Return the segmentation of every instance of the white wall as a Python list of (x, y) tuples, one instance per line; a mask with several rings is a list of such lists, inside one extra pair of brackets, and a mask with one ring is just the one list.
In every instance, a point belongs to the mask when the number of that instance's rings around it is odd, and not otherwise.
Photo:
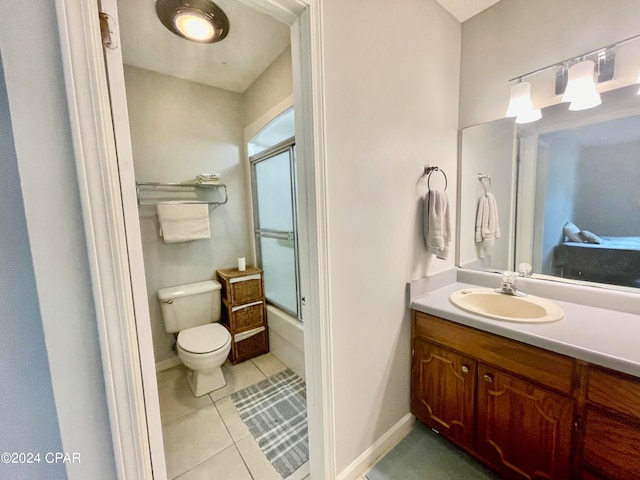
[[(14, 0), (0, 1), (0, 44), (13, 129), (16, 154), (37, 292), (37, 302), (40, 311), (63, 450), (81, 453), (81, 463), (66, 466), (69, 479), (115, 479), (116, 475), (90, 277), (70, 132), (54, 2), (39, 2), (38, 9), (31, 3)], [(15, 416), (24, 418), (28, 412), (26, 406), (13, 410)], [(45, 435), (58, 435), (50, 424), (42, 430)], [(17, 345), (30, 341), (23, 337)]]
[(201, 173), (221, 173), (222, 182), (228, 186), (229, 200), (226, 205), (210, 209), (211, 238), (168, 245), (158, 235), (158, 219), (155, 206), (143, 206), (139, 207), (146, 277), (156, 362), (172, 357), (173, 335), (165, 332), (156, 293), (158, 288), (215, 278), (215, 269), (234, 267), (239, 256), (250, 257), (249, 195), (246, 180), (246, 166), (243, 160), (243, 97), (239, 94), (129, 66), (125, 66), (125, 75), (135, 170), (137, 181), (183, 182)]
[(426, 254), (421, 232), (421, 198), (426, 191), (426, 182), (421, 177), (425, 163), (444, 168), (449, 180), (449, 197), (453, 213), (456, 209), (457, 114), (460, 42), (460, 24), (432, 0), (408, 0), (392, 3), (379, 0), (324, 0), (323, 5), (327, 176), (332, 347), (337, 472), (341, 472), (409, 411), (410, 387), (410, 318), (404, 300), (404, 288), (407, 280), (447, 269), (454, 265), (454, 251), (445, 262)]
[[(0, 395), (2, 402), (0, 409), (0, 452), (39, 452), (62, 451), (62, 447), (41, 318), (38, 306), (38, 298), (26, 224), (9, 110), (1, 58), (0, 59), (0, 151), (2, 155), (0, 166), (0, 243), (0, 308)], [(14, 464), (0, 463), (0, 478), (34, 478), (67, 479), (64, 464), (47, 464), (42, 457), (42, 463), (24, 464)]]
[[(584, 53), (638, 34), (638, 21), (640, 17), (640, 3), (636, 0), (534, 0), (503, 0), (462, 24), (462, 55), (460, 89), (460, 128), (504, 117), (509, 99), (510, 79), (542, 67)], [(602, 85), (601, 89), (610, 89), (635, 82), (640, 70), (640, 40), (618, 48), (616, 66), (616, 80)], [(558, 102), (559, 98), (553, 96), (555, 70), (551, 69), (526, 79), (532, 83), (532, 96), (535, 106), (542, 107)]]

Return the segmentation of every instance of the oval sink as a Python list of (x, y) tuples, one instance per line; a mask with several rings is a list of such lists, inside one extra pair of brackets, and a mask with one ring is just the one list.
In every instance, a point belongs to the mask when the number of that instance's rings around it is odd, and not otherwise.
[(499, 320), (515, 322), (552, 322), (564, 319), (564, 312), (559, 306), (548, 300), (542, 298), (529, 295), (525, 297), (520, 297), (503, 294), (487, 288), (472, 288), (459, 290), (450, 295), (450, 301), (453, 305), (462, 310), (489, 318)]

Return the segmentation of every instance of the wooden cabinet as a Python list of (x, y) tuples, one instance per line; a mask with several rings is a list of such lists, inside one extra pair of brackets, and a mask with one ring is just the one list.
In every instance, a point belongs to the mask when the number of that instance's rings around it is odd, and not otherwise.
[(234, 364), (265, 353), (269, 352), (268, 330), (263, 283), (263, 272), (255, 267), (247, 266), (246, 270), (242, 272), (235, 268), (217, 270), (217, 277), (222, 286), (222, 300), (221, 323), (230, 331), (232, 338), (232, 344), (229, 359)]
[(411, 411), (417, 418), (463, 448), (507, 479), (640, 480), (640, 379), (518, 342), (414, 311), (412, 315), (412, 372)]
[(572, 434), (576, 402), (570, 396), (572, 389), (573, 361), (566, 357), (420, 313), (413, 312), (412, 413), (420, 420), (464, 448), (507, 479), (570, 479)]
[(586, 375), (586, 393), (583, 423), (584, 427), (582, 441), (582, 469), (593, 474), (593, 478), (602, 478), (614, 480), (640, 479), (640, 383), (637, 379), (589, 365)]
[(412, 387), (411, 405), (413, 413), (431, 428), (444, 433), (451, 439), (460, 445), (472, 448), (474, 439), (474, 406), (476, 370), (477, 366), (475, 360), (417, 338), (414, 343), (415, 359), (412, 369)]
[(529, 479), (534, 478), (565, 479), (570, 477), (570, 451), (575, 402), (571, 399), (495, 368), (480, 364), (478, 370), (477, 437), (476, 451), (497, 471), (507, 478)]

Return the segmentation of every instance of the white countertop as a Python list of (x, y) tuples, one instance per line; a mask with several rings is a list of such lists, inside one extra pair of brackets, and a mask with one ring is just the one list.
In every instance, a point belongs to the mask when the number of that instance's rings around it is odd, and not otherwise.
[(455, 282), (433, 290), (412, 300), (409, 307), (418, 311), (440, 317), (454, 322), (572, 357), (605, 367), (640, 377), (640, 315), (612, 310), (552, 299), (565, 311), (565, 318), (561, 321), (546, 323), (519, 323), (494, 320), (462, 311), (449, 302), (449, 296), (454, 292), (461, 289), (479, 287), (470, 283)]

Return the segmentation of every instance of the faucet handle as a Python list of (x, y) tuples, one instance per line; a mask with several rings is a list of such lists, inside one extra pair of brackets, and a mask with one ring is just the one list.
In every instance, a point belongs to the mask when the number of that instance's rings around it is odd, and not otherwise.
[(515, 272), (508, 271), (504, 271), (502, 274), (502, 282), (507, 284), (511, 284), (511, 285), (515, 284), (516, 275)]
[(530, 277), (532, 274), (532, 267), (530, 264), (526, 263), (520, 263), (518, 267), (518, 271), (520, 276), (523, 277)]

